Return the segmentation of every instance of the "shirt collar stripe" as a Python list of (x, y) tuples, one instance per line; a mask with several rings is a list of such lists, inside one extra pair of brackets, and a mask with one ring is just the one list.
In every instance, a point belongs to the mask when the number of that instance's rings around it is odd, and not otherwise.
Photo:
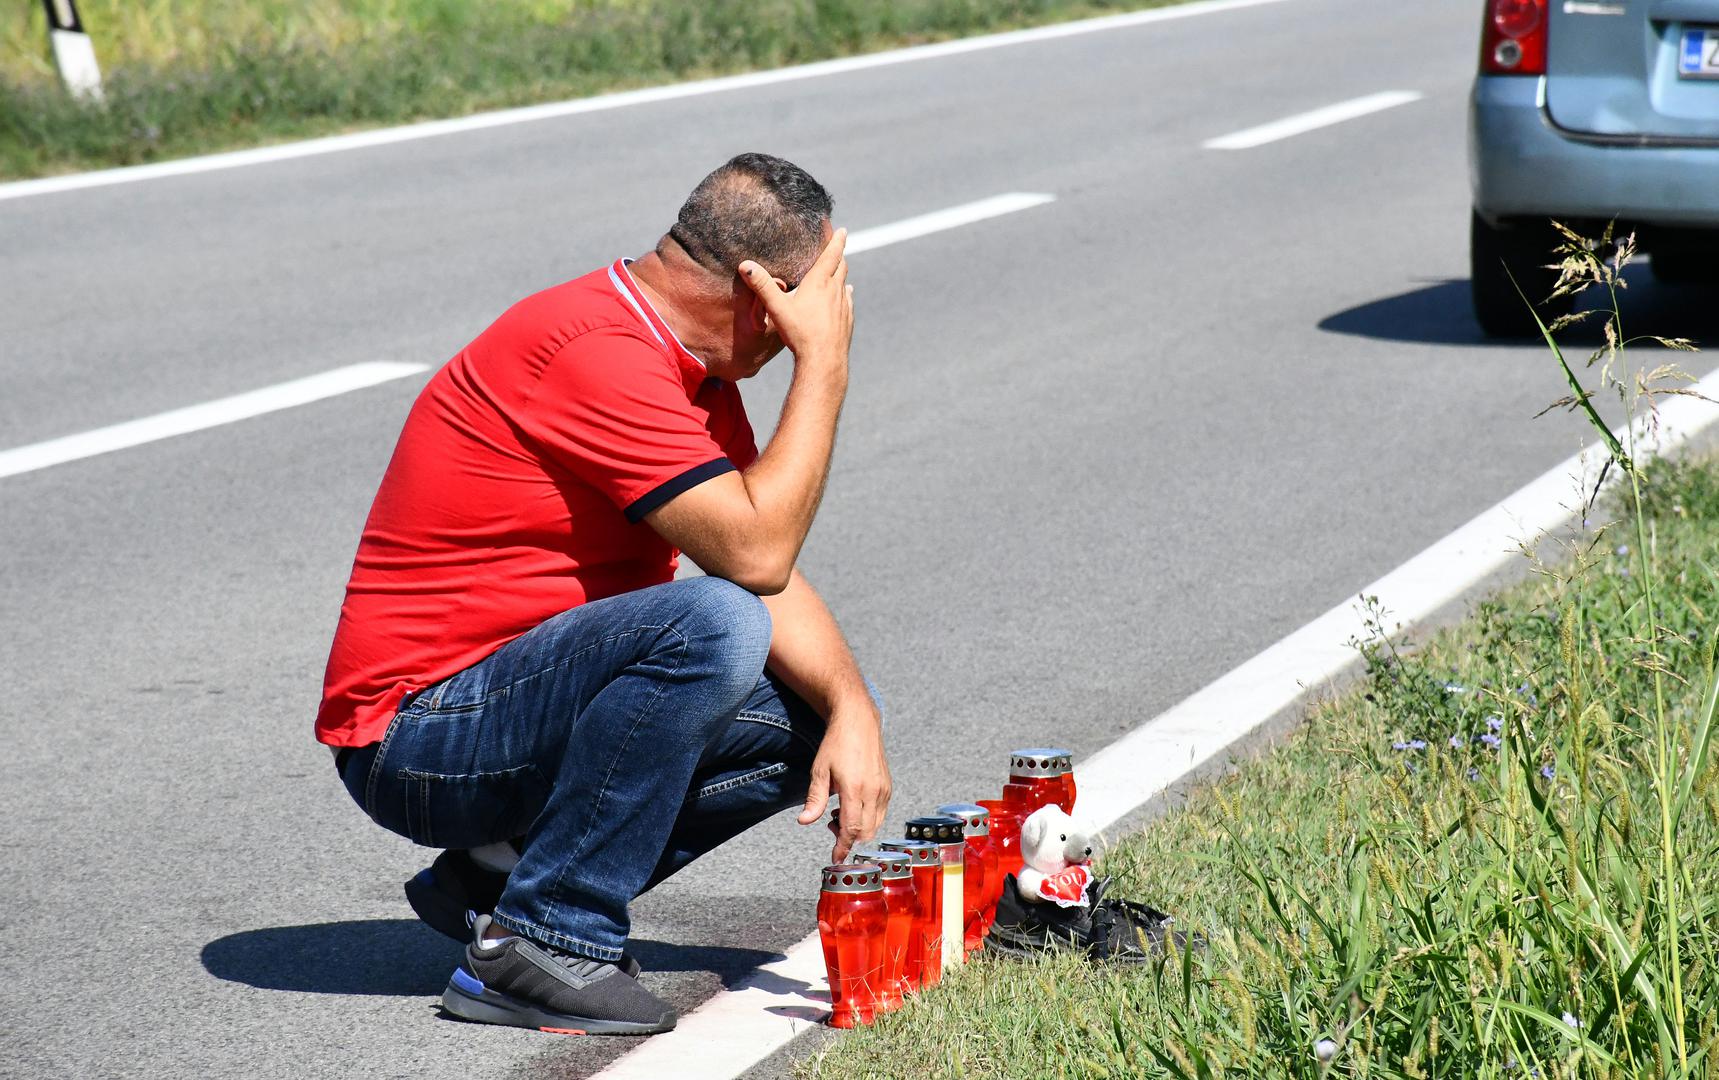
[(666, 347), (666, 343), (652, 321), (646, 315), (639, 302), (632, 294), (617, 274), (615, 268), (611, 267), (608, 272), (610, 280), (650, 331), (659, 344)]
[[(626, 266), (631, 261), (622, 257), (609, 270), (610, 279), (649, 327), (659, 343), (667, 345), (661, 333), (666, 332), (680, 352), (694, 361), (701, 369), (708, 367), (703, 360), (687, 348), (638, 288)], [(657, 329), (660, 323), (661, 332)]]

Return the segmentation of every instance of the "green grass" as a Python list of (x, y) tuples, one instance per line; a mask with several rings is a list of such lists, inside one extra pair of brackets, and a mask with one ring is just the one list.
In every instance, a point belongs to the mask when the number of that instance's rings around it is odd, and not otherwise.
[[(1617, 485), (1565, 557), (1483, 604), (1468, 620), (1417, 645), (1375, 637), (1360, 644), (1367, 669), (1355, 690), (1317, 707), (1289, 743), (1194, 796), (1185, 808), (1120, 843), (1104, 860), (1120, 891), (1168, 908), (1210, 940), (1205, 950), (1132, 971), (1093, 970), (1077, 961), (981, 962), (800, 1066), (808, 1077), (907, 1077), (1706, 1077), (1719, 1035), (1719, 796), (1706, 751), (1715, 701), (1713, 642), (1719, 613), (1719, 464), (1662, 462), (1636, 470), (1633, 445), (1615, 446)], [(1646, 409), (1665, 384), (1638, 378), (1611, 334), (1588, 367), (1564, 365), (1577, 409), (1591, 392), (1619, 396), (1625, 409)], [(1571, 246), (1572, 283), (1614, 287), (1616, 266)]]
[(383, 124), (440, 117), (697, 77), (751, 70), (1122, 10), (1161, 6), (1178, 0), (562, 0), (315, 0), (227, 3), (220, 0), (86, 0), (79, 6), (105, 71), (106, 107), (83, 106), (67, 99), (54, 76), (40, 5), (16, 0), (0, 14), (0, 176), (16, 177), (135, 163)]

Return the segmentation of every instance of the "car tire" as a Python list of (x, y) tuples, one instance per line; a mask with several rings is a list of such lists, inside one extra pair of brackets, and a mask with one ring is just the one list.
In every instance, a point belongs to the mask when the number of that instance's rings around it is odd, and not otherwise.
[(1557, 272), (1547, 269), (1557, 237), (1549, 225), (1491, 225), (1477, 211), (1471, 213), (1470, 255), (1472, 304), (1477, 321), (1488, 336), (1514, 338), (1538, 336), (1538, 330), (1522, 295), (1535, 302), (1535, 310), (1546, 323), (1573, 309), (1573, 297), (1565, 296), (1549, 302), (1545, 299), (1557, 280)]

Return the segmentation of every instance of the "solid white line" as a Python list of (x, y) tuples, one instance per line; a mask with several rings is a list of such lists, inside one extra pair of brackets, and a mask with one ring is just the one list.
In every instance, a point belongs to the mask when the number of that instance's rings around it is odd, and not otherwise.
[(1055, 200), (1055, 195), (1038, 193), (1009, 193), (906, 219), (891, 224), (850, 232), (844, 251), (849, 256), (889, 245), (1043, 205)]
[(0, 184), (0, 201), (32, 196), (222, 170), (436, 137), (529, 122), (772, 85), (1132, 27), (1278, 3), (1288, 0), (1196, 0), (1181, 5), (892, 50), (790, 67), (543, 104), (171, 161)]
[(1248, 149), (1423, 99), (1423, 94), (1416, 91), (1393, 90), (1378, 93), (1320, 108), (1206, 141), (1203, 146), (1208, 149), (1234, 150)]
[(426, 371), (427, 365), (381, 361), (361, 363), (227, 397), (93, 430), (0, 451), (0, 478), (11, 476), (222, 425), (350, 392)]
[[(1330, 610), (1078, 765), (1079, 815), (1100, 829), (1113, 825), (1302, 699), (1309, 689), (1331, 681), (1358, 661), (1350, 640), (1367, 636), (1367, 626), (1353, 601)], [(670, 1033), (653, 1037), (596, 1075), (603, 1080), (641, 1080), (673, 1074), (681, 1080), (728, 1080), (765, 1058), (828, 1014), (809, 1010), (828, 995), (819, 942), (815, 933), (789, 948), (785, 957), (695, 1009)], [(1521, 540), (1533, 541), (1574, 517), (1584, 488), (1604, 461), (1604, 448), (1592, 448), (1564, 461), (1361, 591), (1379, 597), (1400, 629), (1422, 622), (1521, 554)], [(1657, 452), (1665, 453), (1719, 420), (1719, 410), (1696, 398), (1679, 396), (1660, 407)], [(1692, 387), (1707, 398), (1719, 397), (1719, 371)], [(1637, 425), (1638, 452), (1648, 445), (1648, 424)]]

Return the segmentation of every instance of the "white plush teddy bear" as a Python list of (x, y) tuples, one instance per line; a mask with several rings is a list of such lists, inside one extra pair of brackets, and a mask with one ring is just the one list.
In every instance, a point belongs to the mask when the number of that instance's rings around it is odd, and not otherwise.
[(1088, 904), (1087, 890), (1094, 877), (1090, 864), (1093, 851), (1090, 829), (1075, 821), (1057, 805), (1047, 805), (1029, 815), (1021, 826), (1020, 844), (1023, 866), (1016, 879), (1021, 899), (1035, 903), (1049, 901), (1063, 907), (1082, 907)]

